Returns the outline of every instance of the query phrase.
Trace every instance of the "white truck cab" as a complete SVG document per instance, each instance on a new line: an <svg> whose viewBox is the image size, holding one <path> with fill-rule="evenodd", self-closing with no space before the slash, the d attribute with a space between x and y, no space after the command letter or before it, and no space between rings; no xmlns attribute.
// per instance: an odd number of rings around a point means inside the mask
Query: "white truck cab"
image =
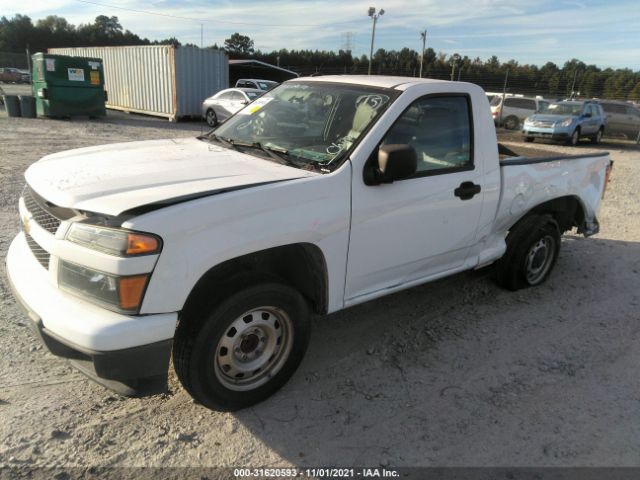
<svg viewBox="0 0 640 480"><path fill-rule="evenodd" d="M303 357L310 335L309 315L329 313L412 286L495 262L497 282L512 290L542 283L552 270L560 248L560 234L575 227L586 236L598 232L597 212L611 164L608 154L529 159L498 146L486 94L474 84L399 77L329 76L293 79L268 92L215 129L198 138L127 143L81 149L50 155L29 167L19 207L23 228L8 250L7 269L15 293L31 319L35 330L53 353L66 358L90 377L123 394L134 395L165 390L171 355L180 381L196 400L213 409L240 409L265 399L288 380Z"/></svg>

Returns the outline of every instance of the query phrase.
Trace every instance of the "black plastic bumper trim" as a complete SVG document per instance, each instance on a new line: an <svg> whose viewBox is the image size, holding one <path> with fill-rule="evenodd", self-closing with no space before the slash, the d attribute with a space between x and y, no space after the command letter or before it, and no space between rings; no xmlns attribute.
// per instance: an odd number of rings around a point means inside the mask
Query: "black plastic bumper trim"
<svg viewBox="0 0 640 480"><path fill-rule="evenodd" d="M69 360L71 364L81 372L96 382L120 394L127 396L143 396L166 392L168 388L168 375L169 363L173 340L169 339L154 343L113 351L95 351L78 346L61 338L44 328L42 319L34 312L30 308L19 294L9 277L9 284L18 304L31 321L29 323L36 335L52 354Z"/></svg>

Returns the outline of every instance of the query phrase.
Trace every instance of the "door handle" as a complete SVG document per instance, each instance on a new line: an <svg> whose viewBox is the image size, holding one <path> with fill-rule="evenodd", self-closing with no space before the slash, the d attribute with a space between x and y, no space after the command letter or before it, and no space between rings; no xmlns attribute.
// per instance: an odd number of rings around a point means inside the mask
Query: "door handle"
<svg viewBox="0 0 640 480"><path fill-rule="evenodd" d="M481 186L474 183L470 181L466 181L461 183L459 187L454 190L454 195L458 197L462 200L466 200L470 199L481 191Z"/></svg>

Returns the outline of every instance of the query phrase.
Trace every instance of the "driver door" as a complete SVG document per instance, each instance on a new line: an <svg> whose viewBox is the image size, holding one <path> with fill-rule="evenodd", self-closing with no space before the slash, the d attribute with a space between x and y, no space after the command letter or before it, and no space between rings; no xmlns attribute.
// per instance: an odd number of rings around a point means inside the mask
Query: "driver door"
<svg viewBox="0 0 640 480"><path fill-rule="evenodd" d="M353 172L352 218L345 299L347 305L357 303L359 298L414 282L462 267L475 240L484 197L484 178L481 169L482 159L474 158L471 100L467 94L440 94L421 97L411 104L388 131L380 144L408 144L413 146L418 156L418 170L412 177L389 184L370 186L363 184L363 172ZM370 161L378 154L375 147Z"/></svg>

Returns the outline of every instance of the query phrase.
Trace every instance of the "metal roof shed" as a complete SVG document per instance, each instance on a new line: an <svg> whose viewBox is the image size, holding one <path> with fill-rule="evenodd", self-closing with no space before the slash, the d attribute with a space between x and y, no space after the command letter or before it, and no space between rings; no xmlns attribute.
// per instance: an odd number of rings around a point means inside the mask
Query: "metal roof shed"
<svg viewBox="0 0 640 480"><path fill-rule="evenodd" d="M256 60L246 59L239 59L235 60L229 60L229 86L235 86L237 79L257 79L270 80L278 82L282 82L300 76L296 72L264 62Z"/></svg>

